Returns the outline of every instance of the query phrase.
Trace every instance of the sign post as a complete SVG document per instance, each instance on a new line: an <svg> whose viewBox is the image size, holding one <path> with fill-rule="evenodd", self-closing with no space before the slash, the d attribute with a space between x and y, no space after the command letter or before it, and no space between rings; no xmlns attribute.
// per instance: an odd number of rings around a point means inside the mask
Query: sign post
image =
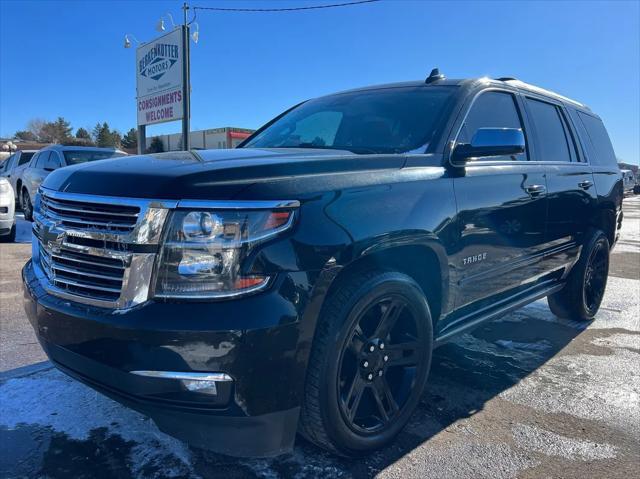
<svg viewBox="0 0 640 479"><path fill-rule="evenodd" d="M183 38L183 86L183 101L182 124L182 146L184 151L190 151L190 59L189 26L187 23L187 5L185 2L184 7L184 23L181 27Z"/></svg>
<svg viewBox="0 0 640 479"><path fill-rule="evenodd" d="M146 125L178 120L182 119L183 149L188 150L189 146L189 60L188 56L189 40L189 28L186 22L182 26L148 43L140 45L136 50L137 109L137 122L139 134L138 143L138 152L143 153L146 146Z"/></svg>

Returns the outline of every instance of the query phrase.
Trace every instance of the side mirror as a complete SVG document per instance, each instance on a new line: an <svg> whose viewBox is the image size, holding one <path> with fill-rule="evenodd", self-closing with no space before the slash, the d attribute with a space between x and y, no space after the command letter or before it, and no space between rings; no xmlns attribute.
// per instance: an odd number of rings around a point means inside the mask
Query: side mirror
<svg viewBox="0 0 640 479"><path fill-rule="evenodd" d="M456 163L462 163L471 158L515 155L525 152L525 138L521 129L509 128L479 128L474 135L470 144L460 144L455 147L452 156L452 160Z"/></svg>

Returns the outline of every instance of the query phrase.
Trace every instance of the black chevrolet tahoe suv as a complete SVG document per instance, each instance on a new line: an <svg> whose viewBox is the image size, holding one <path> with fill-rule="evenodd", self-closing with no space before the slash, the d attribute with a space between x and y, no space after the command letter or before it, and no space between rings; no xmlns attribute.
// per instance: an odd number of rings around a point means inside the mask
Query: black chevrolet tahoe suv
<svg viewBox="0 0 640 479"><path fill-rule="evenodd" d="M424 81L369 87L305 101L272 120L235 149L165 153L96 162L57 170L45 180L35 201L32 258L23 269L26 312L43 348L58 369L152 418L161 430L197 446L236 456L269 456L291 451L297 432L321 447L342 455L365 453L388 444L405 425L425 390L433 348L481 323L546 296L554 314L575 320L592 320L601 303L607 279L610 252L621 227L622 178L603 122L587 106L514 79L448 80L435 71Z"/></svg>

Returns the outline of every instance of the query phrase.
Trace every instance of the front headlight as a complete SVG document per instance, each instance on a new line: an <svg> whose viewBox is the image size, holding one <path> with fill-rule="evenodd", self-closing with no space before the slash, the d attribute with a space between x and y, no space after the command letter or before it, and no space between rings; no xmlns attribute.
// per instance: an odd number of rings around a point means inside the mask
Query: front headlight
<svg viewBox="0 0 640 479"><path fill-rule="evenodd" d="M2 177L0 177L0 195L2 196L6 196L8 197L13 195L13 190L10 183L9 182L6 178Z"/></svg>
<svg viewBox="0 0 640 479"><path fill-rule="evenodd" d="M187 298L219 298L235 296L263 289L268 283L270 277L262 275L243 275L241 269L243 262L255 245L284 231L293 225L294 210L257 210L253 211L237 210L204 210L200 211L176 210L171 214L158 264L155 296L160 297Z"/></svg>

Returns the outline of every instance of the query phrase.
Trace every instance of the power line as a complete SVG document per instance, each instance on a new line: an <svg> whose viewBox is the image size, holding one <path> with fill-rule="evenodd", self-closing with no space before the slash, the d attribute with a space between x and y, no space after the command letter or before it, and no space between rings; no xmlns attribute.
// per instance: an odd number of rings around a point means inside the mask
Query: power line
<svg viewBox="0 0 640 479"><path fill-rule="evenodd" d="M356 1L334 4L320 5L301 7L279 8L235 8L213 7L201 7L195 6L191 8L194 10L207 10L211 11L234 12L287 12L296 11L311 10L331 8L351 6L377 2L381 0L358 0Z"/></svg>

